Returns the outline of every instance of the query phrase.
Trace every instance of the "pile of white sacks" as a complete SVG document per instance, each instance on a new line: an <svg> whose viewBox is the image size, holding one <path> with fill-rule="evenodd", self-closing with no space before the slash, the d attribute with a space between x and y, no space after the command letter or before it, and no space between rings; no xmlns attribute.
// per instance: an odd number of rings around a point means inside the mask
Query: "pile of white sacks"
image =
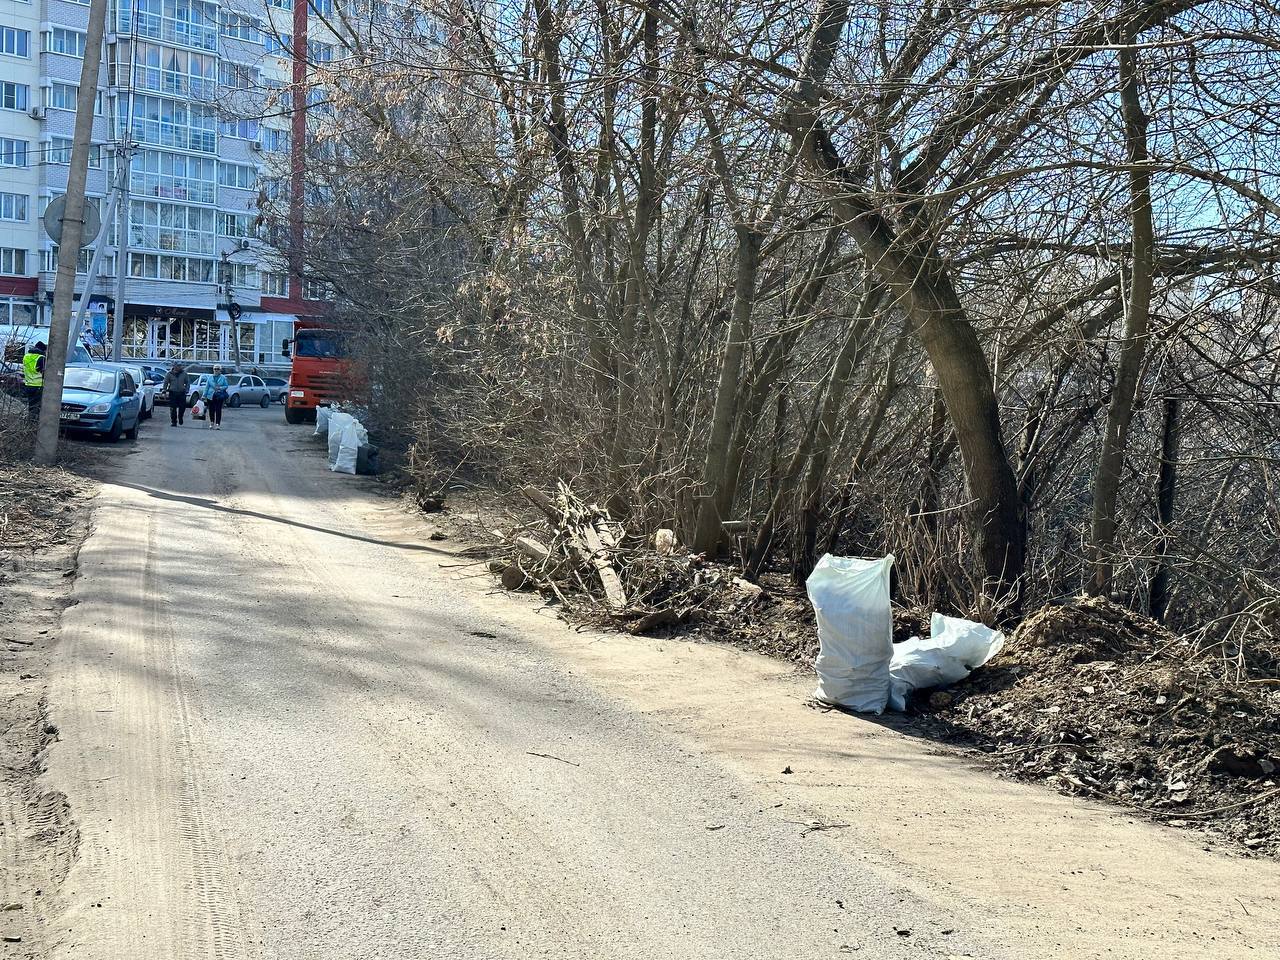
<svg viewBox="0 0 1280 960"><path fill-rule="evenodd" d="M332 471L356 475L360 448L368 443L368 432L354 416L335 408L323 406L317 408L315 437L327 437L329 466Z"/></svg>
<svg viewBox="0 0 1280 960"><path fill-rule="evenodd" d="M820 683L814 695L820 701L858 711L880 713L887 707L901 711L912 691L953 684L990 660L1004 646L1004 634L974 622L933 613L929 638L914 637L894 646L889 590L890 572L894 559L891 554L876 561L824 555L805 584L816 615L821 650L815 664Z"/></svg>

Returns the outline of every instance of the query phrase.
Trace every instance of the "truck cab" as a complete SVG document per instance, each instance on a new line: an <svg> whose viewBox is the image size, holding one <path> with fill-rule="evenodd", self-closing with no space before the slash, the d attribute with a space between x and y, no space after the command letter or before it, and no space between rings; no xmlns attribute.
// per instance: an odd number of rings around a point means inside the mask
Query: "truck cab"
<svg viewBox="0 0 1280 960"><path fill-rule="evenodd" d="M292 364L289 386L285 399L285 416L288 423L295 424L314 420L316 407L351 398L355 384L347 347L347 335L343 330L313 325L300 320L295 327L294 338L283 343L281 352L291 357Z"/></svg>

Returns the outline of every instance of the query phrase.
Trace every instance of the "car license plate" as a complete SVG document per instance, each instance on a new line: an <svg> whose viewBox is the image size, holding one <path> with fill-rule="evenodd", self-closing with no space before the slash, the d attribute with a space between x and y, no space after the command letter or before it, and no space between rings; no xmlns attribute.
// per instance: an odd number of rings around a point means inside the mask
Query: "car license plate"
<svg viewBox="0 0 1280 960"><path fill-rule="evenodd" d="M60 414L60 420L76 420L80 419L80 415L78 412L70 411L62 411Z"/></svg>

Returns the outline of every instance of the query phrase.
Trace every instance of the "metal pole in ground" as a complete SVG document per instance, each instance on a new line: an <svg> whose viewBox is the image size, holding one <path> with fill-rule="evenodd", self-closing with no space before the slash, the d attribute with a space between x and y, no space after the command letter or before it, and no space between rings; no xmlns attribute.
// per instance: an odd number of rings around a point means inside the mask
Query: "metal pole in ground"
<svg viewBox="0 0 1280 960"><path fill-rule="evenodd" d="M117 188L119 200L117 212L117 248L115 310L115 320L112 337L112 361L119 362L122 358L123 331L125 320L125 283L128 272L129 248L129 224L131 140L127 128L117 147L117 157L118 175ZM125 110L132 110L131 104L126 103Z"/></svg>

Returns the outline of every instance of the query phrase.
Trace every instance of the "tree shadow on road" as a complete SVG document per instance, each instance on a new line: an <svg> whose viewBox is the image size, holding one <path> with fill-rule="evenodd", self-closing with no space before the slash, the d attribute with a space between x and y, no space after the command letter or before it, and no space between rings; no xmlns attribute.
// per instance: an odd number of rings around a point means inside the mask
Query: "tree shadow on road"
<svg viewBox="0 0 1280 960"><path fill-rule="evenodd" d="M157 499L199 507L222 513L248 517L282 524L350 540L397 549L427 552L448 557L456 556L453 551L425 544L389 541L314 525L283 517L225 505L211 498L171 493L140 484L117 480L111 481L116 485L137 491Z"/></svg>

